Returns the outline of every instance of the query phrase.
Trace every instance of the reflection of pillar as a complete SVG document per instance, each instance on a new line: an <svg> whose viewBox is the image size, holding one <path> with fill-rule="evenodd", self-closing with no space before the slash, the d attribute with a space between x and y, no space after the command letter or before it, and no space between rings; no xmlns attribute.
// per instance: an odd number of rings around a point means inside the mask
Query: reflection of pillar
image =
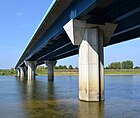
<svg viewBox="0 0 140 118"><path fill-rule="evenodd" d="M81 101L79 103L79 118L104 118L105 117L104 108L104 102L103 101L101 102L88 102L90 103Z"/></svg>
<svg viewBox="0 0 140 118"><path fill-rule="evenodd" d="M54 87L54 83L49 81L47 84L47 88L48 92L47 95L48 93L47 97L47 100L55 100L55 96Z"/></svg>
<svg viewBox="0 0 140 118"><path fill-rule="evenodd" d="M25 74L24 67L19 67L20 73L20 78L24 78L25 76Z"/></svg>
<svg viewBox="0 0 140 118"><path fill-rule="evenodd" d="M26 61L25 63L27 67L28 73L27 72L28 76L27 75L28 79L28 80L35 79L35 76L36 64L38 62L34 61Z"/></svg>
<svg viewBox="0 0 140 118"><path fill-rule="evenodd" d="M57 61L45 61L45 63L48 68L48 81L53 81L54 79L54 66L56 65Z"/></svg>
<svg viewBox="0 0 140 118"><path fill-rule="evenodd" d="M27 91L26 90L27 95L26 97L28 97L25 99L29 100L32 100L34 96L35 95L36 95L35 91L36 89L34 83L35 85L35 81L33 81L30 79L28 79L27 82L27 89L26 87Z"/></svg>
<svg viewBox="0 0 140 118"><path fill-rule="evenodd" d="M79 98L80 100L91 101L99 101L101 98L103 101L104 97L104 79L103 54L103 49L104 41L106 44L109 40L114 30L114 25L113 28L109 30L108 27L112 26L113 25L107 24L107 26L99 26L91 24L87 24L86 22L73 19L65 25L64 28L70 39L74 46L75 45L79 45Z"/></svg>

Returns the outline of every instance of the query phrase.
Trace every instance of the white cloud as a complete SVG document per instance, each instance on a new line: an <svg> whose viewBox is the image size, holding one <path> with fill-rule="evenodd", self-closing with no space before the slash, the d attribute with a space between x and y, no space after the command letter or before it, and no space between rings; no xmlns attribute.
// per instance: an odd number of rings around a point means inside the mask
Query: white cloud
<svg viewBox="0 0 140 118"><path fill-rule="evenodd" d="M25 28L32 27L30 24L26 23L24 24L22 24L18 27L22 28Z"/></svg>
<svg viewBox="0 0 140 118"><path fill-rule="evenodd" d="M18 17L22 17L23 15L23 13L21 12L17 12L16 15Z"/></svg>

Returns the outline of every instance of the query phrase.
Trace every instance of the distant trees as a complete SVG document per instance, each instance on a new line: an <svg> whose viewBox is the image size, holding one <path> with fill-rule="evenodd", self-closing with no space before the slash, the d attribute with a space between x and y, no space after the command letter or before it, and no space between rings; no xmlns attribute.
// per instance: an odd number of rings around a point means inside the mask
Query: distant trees
<svg viewBox="0 0 140 118"><path fill-rule="evenodd" d="M0 70L0 75L7 75L5 76L9 75L7 76L12 75L16 75L16 70L13 68L10 69Z"/></svg>
<svg viewBox="0 0 140 118"><path fill-rule="evenodd" d="M70 65L68 67L65 65L58 65L60 66L55 66L54 69L73 69L73 67L74 66Z"/></svg>
<svg viewBox="0 0 140 118"><path fill-rule="evenodd" d="M72 65L69 65L69 69L73 69Z"/></svg>
<svg viewBox="0 0 140 118"><path fill-rule="evenodd" d="M46 68L43 66L38 66L36 70L37 74L40 73L42 73L46 71Z"/></svg>
<svg viewBox="0 0 140 118"><path fill-rule="evenodd" d="M67 69L67 66L65 64L64 66L60 65L59 66L55 66L54 69Z"/></svg>
<svg viewBox="0 0 140 118"><path fill-rule="evenodd" d="M55 70L60 69L74 69L72 65L69 65L68 67L65 65L57 65L59 66L54 66L54 69L57 69ZM38 66L37 71L40 72L40 71L47 70L49 68L42 66ZM78 69L78 67L75 67L75 69Z"/></svg>
<svg viewBox="0 0 140 118"><path fill-rule="evenodd" d="M136 67L133 68L135 69L140 69L139 65L138 67L137 65Z"/></svg>
<svg viewBox="0 0 140 118"><path fill-rule="evenodd" d="M131 60L126 60L128 61L123 61L122 64L122 69L133 69L134 64L133 63Z"/></svg>
<svg viewBox="0 0 140 118"><path fill-rule="evenodd" d="M65 65L64 64L63 69L67 69L67 66Z"/></svg>
<svg viewBox="0 0 140 118"><path fill-rule="evenodd" d="M108 66L109 69L121 69L121 63L119 62L114 62L109 65Z"/></svg>
<svg viewBox="0 0 140 118"><path fill-rule="evenodd" d="M43 66L38 66L37 70L39 71L39 72L44 70L46 68Z"/></svg>
<svg viewBox="0 0 140 118"><path fill-rule="evenodd" d="M109 65L108 66L107 68L110 69L133 69L134 63L133 65L133 61L129 60L125 61L119 62L113 62Z"/></svg>
<svg viewBox="0 0 140 118"><path fill-rule="evenodd" d="M63 69L63 67L64 66L60 65L59 64L58 69Z"/></svg>

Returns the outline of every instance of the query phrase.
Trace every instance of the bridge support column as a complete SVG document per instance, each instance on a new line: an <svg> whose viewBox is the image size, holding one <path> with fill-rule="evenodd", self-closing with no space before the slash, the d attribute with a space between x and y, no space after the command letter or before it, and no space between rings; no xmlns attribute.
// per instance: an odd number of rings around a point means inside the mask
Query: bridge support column
<svg viewBox="0 0 140 118"><path fill-rule="evenodd" d="M20 78L22 79L26 76L25 75L24 67L19 67L20 72L19 70L20 74Z"/></svg>
<svg viewBox="0 0 140 118"><path fill-rule="evenodd" d="M15 70L17 71L17 75L15 76L19 77L20 75L20 69L18 68Z"/></svg>
<svg viewBox="0 0 140 118"><path fill-rule="evenodd" d="M79 45L79 98L80 100L89 101L97 101L104 100L104 66L103 60L104 62L103 55L103 48L104 42L107 42L111 36L113 32L111 31L112 29L105 32L104 29L107 29L106 26L99 26L92 24L87 24L86 22L73 19L67 23L64 27L64 29L69 37L73 45ZM106 32L108 36L105 35ZM111 24L107 25L110 26L110 25ZM106 38L106 39L104 38L105 36Z"/></svg>
<svg viewBox="0 0 140 118"><path fill-rule="evenodd" d="M104 77L103 63L101 60L101 56L103 59L103 46L102 44L103 40L98 36L102 34L99 34L99 29L97 28L93 28L95 29L86 29L84 38L80 45L79 52L79 98L80 100L91 101L98 101L101 99L101 95L103 100L104 90L104 82L103 75Z"/></svg>
<svg viewBox="0 0 140 118"><path fill-rule="evenodd" d="M27 75L28 80L36 79L35 78L35 74L36 66L37 62L35 61L26 61L25 63L27 67L27 72L28 70Z"/></svg>
<svg viewBox="0 0 140 118"><path fill-rule="evenodd" d="M54 66L56 65L57 61L45 61L45 63L48 68L48 81L54 81Z"/></svg>

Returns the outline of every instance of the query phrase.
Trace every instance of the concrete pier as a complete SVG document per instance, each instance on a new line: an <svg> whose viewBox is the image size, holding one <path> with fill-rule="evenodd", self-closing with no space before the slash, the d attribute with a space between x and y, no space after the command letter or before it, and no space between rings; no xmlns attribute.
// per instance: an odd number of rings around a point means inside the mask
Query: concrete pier
<svg viewBox="0 0 140 118"><path fill-rule="evenodd" d="M99 29L95 28L93 29L86 29L85 34L85 36L80 46L79 51L79 98L80 100L91 101L99 101L101 89L100 91L100 77L102 73L100 73L100 48L104 48L102 47L104 46L100 47L100 40L98 36L99 34ZM102 72L104 71L102 70L101 70Z"/></svg>
<svg viewBox="0 0 140 118"><path fill-rule="evenodd" d="M20 69L18 67L16 70L17 74L15 75L18 77L20 77Z"/></svg>
<svg viewBox="0 0 140 118"><path fill-rule="evenodd" d="M27 67L27 72L28 70L27 75L28 80L36 79L35 78L35 73L37 61L26 61L25 63Z"/></svg>
<svg viewBox="0 0 140 118"><path fill-rule="evenodd" d="M69 37L73 45L79 45L79 98L80 100L89 101L97 101L104 100L104 65L103 60L104 62L103 55L103 45L108 42L113 32L116 27L115 25L108 24L104 25L88 24L84 21L80 21L75 19L73 19L67 23L64 27L64 29Z"/></svg>
<svg viewBox="0 0 140 118"><path fill-rule="evenodd" d="M48 81L54 81L54 66L56 65L57 61L45 61L45 63L48 68Z"/></svg>
<svg viewBox="0 0 140 118"><path fill-rule="evenodd" d="M25 76L25 74L24 67L19 67L20 73L20 78L24 78Z"/></svg>

